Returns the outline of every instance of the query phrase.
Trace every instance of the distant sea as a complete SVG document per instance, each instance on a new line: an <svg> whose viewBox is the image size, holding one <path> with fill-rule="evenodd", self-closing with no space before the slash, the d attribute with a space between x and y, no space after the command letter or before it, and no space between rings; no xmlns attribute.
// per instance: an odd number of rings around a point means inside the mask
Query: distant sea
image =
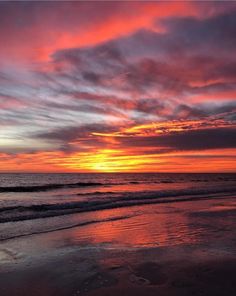
<svg viewBox="0 0 236 296"><path fill-rule="evenodd" d="M236 192L236 174L224 173L218 174L148 173L123 173L61 174L22 174L0 174L0 240L3 240L34 233L48 232L61 229L98 222L83 219L83 213L94 211L101 211L105 209L116 209L135 206L143 206L147 204L170 203L191 200L222 198L229 196L235 196ZM72 214L77 214L80 220L67 219ZM110 217L111 221L120 217Z"/></svg>

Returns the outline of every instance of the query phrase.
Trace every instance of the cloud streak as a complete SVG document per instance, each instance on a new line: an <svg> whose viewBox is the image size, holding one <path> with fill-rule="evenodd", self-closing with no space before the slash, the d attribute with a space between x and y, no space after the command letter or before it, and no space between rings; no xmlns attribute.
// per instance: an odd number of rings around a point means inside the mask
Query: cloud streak
<svg viewBox="0 0 236 296"><path fill-rule="evenodd" d="M39 3L28 2L12 3L0 3L0 32L1 40L0 59L0 158L1 171L26 171L30 170L49 171L66 170L93 171L132 171L165 170L170 171L187 170L194 171L194 167L189 163L199 154L202 160L196 171L226 170L231 172L234 166L233 155L235 147L236 91L236 59L234 53L236 49L236 4L228 2L207 3L187 2L169 2L161 3L124 2L91 4L83 2ZM222 157L232 160L222 164ZM211 165L204 163L206 157ZM35 154L41 162L35 160ZM42 14L45 21L41 22Z"/></svg>

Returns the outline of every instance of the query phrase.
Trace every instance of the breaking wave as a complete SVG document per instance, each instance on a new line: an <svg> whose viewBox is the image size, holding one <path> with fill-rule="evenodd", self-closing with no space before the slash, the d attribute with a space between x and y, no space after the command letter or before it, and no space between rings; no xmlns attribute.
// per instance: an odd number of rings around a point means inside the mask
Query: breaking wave
<svg viewBox="0 0 236 296"><path fill-rule="evenodd" d="M70 188L88 187L95 186L102 186L107 185L102 183L96 182L77 182L79 183L63 184L47 184L43 185L27 186L16 186L0 187L0 192L37 192L55 190L57 189Z"/></svg>
<svg viewBox="0 0 236 296"><path fill-rule="evenodd" d="M108 193L107 198L99 199L99 196L90 200L82 201L65 202L52 204L37 204L26 206L9 206L0 208L0 223L15 221L19 221L51 217L84 212L126 207L149 204L188 201L232 195L236 193L235 187L229 188L198 189L197 188L187 189L157 191L131 192L126 194L122 194L111 197ZM99 183L78 183L81 184L91 184L89 186L95 186Z"/></svg>

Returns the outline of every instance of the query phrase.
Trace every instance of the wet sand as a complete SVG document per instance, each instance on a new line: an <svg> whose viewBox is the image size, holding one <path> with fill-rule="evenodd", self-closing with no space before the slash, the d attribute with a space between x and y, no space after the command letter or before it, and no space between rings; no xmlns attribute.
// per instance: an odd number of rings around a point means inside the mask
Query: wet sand
<svg viewBox="0 0 236 296"><path fill-rule="evenodd" d="M227 201L204 201L173 204L171 208L167 205L142 208L143 215L117 221L112 221L110 225L105 222L98 225L92 225L58 232L29 236L3 242L0 247L0 296L31 295L37 296L56 295L62 296L73 295L104 296L119 295L182 295L231 296L236 295L236 231L234 226L236 221L236 212L234 198ZM177 221L175 230L170 221ZM127 237L127 229L132 228ZM150 209L157 214L152 216ZM140 225L136 221L143 221ZM152 236L155 231L158 235Z"/></svg>

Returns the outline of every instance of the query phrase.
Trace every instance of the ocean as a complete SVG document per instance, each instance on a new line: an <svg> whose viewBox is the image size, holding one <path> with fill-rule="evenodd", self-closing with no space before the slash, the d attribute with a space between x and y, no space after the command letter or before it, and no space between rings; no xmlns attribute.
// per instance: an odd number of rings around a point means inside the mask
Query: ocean
<svg viewBox="0 0 236 296"><path fill-rule="evenodd" d="M236 174L227 173L215 174L201 174L191 173L187 174L179 173L103 173L81 174L74 173L56 174L24 174L26 173L6 174L1 173L0 176L0 240L7 240L12 238L82 226L102 222L109 222L121 219L127 219L129 216L120 213L118 209L125 208L138 207L138 214L142 213L142 209L145 205L160 204L168 204L186 201L198 201L202 199L223 199L231 196L235 196L236 190ZM110 215L86 215L86 213L98 212L110 209Z"/></svg>

